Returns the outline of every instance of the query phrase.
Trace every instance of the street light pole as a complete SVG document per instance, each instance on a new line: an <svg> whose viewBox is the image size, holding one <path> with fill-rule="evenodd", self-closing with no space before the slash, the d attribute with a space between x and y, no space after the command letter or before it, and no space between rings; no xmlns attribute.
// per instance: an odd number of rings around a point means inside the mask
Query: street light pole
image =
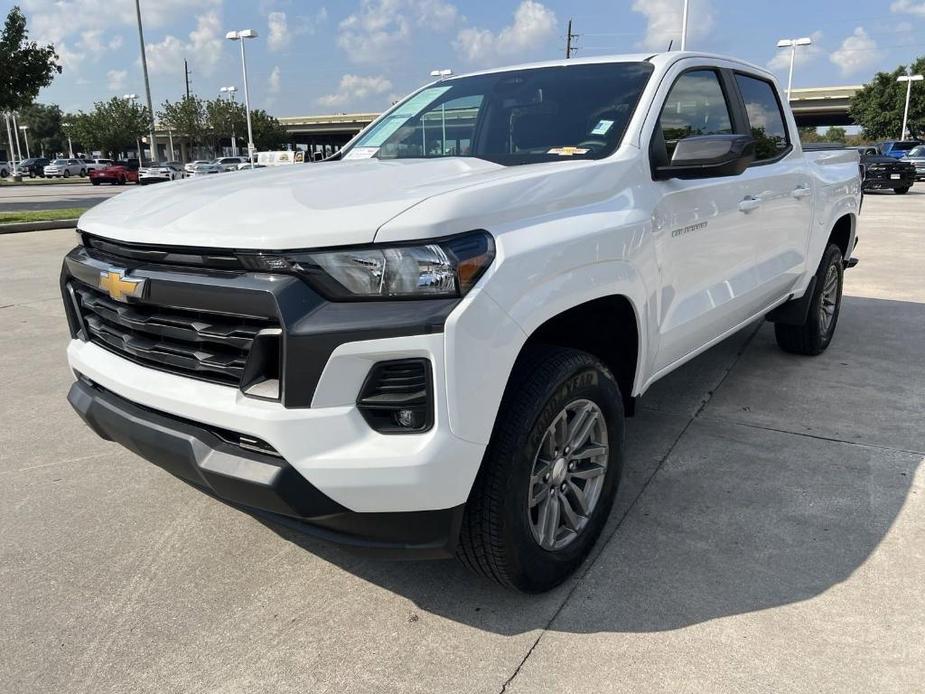
<svg viewBox="0 0 925 694"><path fill-rule="evenodd" d="M248 158L252 168L254 165L254 144L253 140L251 116L249 101L249 88L247 74L245 47L245 39L257 38L257 31L250 29L227 32L226 38L233 41L240 41L245 100L247 126L248 134Z"/></svg>
<svg viewBox="0 0 925 694"><path fill-rule="evenodd" d="M7 139L10 147L11 169L15 174L17 164L17 160L11 128L11 117L9 112L3 114L4 115L7 133Z"/></svg>
<svg viewBox="0 0 925 694"><path fill-rule="evenodd" d="M12 117L13 132L14 134L18 159L21 161L23 160L20 141L19 136L19 128L17 120L15 111L11 113Z"/></svg>
<svg viewBox="0 0 925 694"><path fill-rule="evenodd" d="M788 102L791 95L796 52L797 46L807 46L812 44L812 39L808 37L794 39L783 39L777 42L777 48L791 48L791 52L789 66L788 85L787 90Z"/></svg>
<svg viewBox="0 0 925 694"><path fill-rule="evenodd" d="M900 139L903 140L907 139L907 130L908 116L910 104L911 90L912 83L914 82L923 80L923 74L913 75L907 74L897 78L898 82L907 82L907 90L905 100L905 106Z"/></svg>
<svg viewBox="0 0 925 694"><path fill-rule="evenodd" d="M220 93L225 93L229 96L229 100L233 103L235 103L235 99L234 95L237 90L236 86L230 86L220 88ZM236 136L234 124L234 116L231 120L232 140L232 156L236 158L237 154Z"/></svg>
<svg viewBox="0 0 925 694"><path fill-rule="evenodd" d="M688 22L689 16L689 0L684 0L683 6L682 17L681 46L681 51L685 51L687 43Z"/></svg>
<svg viewBox="0 0 925 694"><path fill-rule="evenodd" d="M445 101L441 105L442 141L441 150L441 154L445 156L446 154L446 129L445 106ZM441 81L452 75L453 73L451 69L441 69L431 71L430 75L433 77L438 77ZM424 128L423 117L422 115L422 129Z"/></svg>
<svg viewBox="0 0 925 694"><path fill-rule="evenodd" d="M135 0L138 29L139 34L140 48L148 112L149 138L152 156L152 160L157 161L157 152L154 117L146 59L146 55L140 7L140 0ZM141 164L142 155L139 152L139 164Z"/></svg>
<svg viewBox="0 0 925 694"><path fill-rule="evenodd" d="M67 130L65 130L68 142L69 152L69 158L74 158L72 144L70 132L70 128L72 124L70 122L66 122L61 125Z"/></svg>
<svg viewBox="0 0 925 694"><path fill-rule="evenodd" d="M23 131L24 138L27 152L27 158L31 158L31 154L29 144L27 130L28 132L28 125L19 125L19 129Z"/></svg>

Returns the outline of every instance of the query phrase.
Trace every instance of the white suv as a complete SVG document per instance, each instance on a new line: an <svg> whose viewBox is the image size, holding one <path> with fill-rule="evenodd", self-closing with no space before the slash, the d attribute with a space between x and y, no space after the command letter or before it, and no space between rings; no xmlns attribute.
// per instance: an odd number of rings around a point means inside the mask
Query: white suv
<svg viewBox="0 0 925 694"><path fill-rule="evenodd" d="M238 169L239 164L243 163L247 160L241 157L223 157L215 159L212 163L221 166L224 171L234 171Z"/></svg>
<svg viewBox="0 0 925 694"><path fill-rule="evenodd" d="M86 163L79 159L56 159L44 167L44 175L48 178L62 177L66 178L73 175L86 176L88 168Z"/></svg>

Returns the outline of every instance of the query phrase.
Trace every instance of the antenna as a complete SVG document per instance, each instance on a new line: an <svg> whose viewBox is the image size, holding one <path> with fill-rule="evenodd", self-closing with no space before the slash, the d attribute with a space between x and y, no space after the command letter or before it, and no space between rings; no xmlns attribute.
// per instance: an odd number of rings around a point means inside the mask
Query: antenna
<svg viewBox="0 0 925 694"><path fill-rule="evenodd" d="M667 47L667 52L671 52L673 44L673 40L672 38L669 42L668 49Z"/></svg>

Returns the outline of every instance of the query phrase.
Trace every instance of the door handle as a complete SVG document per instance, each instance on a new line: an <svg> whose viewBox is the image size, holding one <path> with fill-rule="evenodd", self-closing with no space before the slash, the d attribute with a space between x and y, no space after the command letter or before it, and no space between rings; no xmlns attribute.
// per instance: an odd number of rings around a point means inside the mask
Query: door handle
<svg viewBox="0 0 925 694"><path fill-rule="evenodd" d="M740 212L747 213L757 209L761 206L762 202L760 198L753 196L747 196L737 205Z"/></svg>
<svg viewBox="0 0 925 694"><path fill-rule="evenodd" d="M800 199L805 198L810 196L812 192L808 186L799 186L792 191L792 197L796 199Z"/></svg>

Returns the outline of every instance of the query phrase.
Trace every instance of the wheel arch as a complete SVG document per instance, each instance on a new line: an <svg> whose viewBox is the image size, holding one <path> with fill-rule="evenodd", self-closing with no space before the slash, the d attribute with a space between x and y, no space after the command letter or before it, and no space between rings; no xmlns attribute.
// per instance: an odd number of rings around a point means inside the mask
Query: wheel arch
<svg viewBox="0 0 925 694"><path fill-rule="evenodd" d="M843 215L836 220L832 227L829 234L827 246L831 243L836 244L840 248L845 259L849 258L854 246L854 242L856 230L856 215L848 213Z"/></svg>
<svg viewBox="0 0 925 694"><path fill-rule="evenodd" d="M609 294L577 304L548 318L530 333L521 349L520 355L530 346L540 344L578 349L589 353L602 361L613 374L620 388L627 414L631 414L633 410L633 400L640 362L640 322L632 300L624 294Z"/></svg>

